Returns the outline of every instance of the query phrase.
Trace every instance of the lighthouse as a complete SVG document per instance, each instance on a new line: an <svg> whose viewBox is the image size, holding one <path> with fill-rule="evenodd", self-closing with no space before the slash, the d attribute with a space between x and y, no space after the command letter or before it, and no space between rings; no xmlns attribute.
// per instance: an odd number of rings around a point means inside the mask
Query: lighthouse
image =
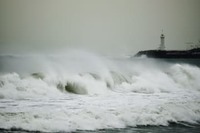
<svg viewBox="0 0 200 133"><path fill-rule="evenodd" d="M159 50L165 50L165 35L162 33L160 37L160 43Z"/></svg>

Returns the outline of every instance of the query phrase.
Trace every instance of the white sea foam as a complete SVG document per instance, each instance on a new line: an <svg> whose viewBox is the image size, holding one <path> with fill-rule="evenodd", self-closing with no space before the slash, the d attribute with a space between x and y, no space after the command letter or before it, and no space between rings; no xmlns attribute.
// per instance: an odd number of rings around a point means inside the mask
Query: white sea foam
<svg viewBox="0 0 200 133"><path fill-rule="evenodd" d="M109 128L123 128L127 126L148 125L163 125L167 126L170 122L181 122L196 123L200 121L200 68L189 64L169 63L159 61L151 59L115 59L107 58L84 52L75 52L73 51L61 56L43 56L39 55L35 56L0 56L1 65L0 73L0 128L21 128L27 130L34 130L55 132L60 131L91 130Z"/></svg>

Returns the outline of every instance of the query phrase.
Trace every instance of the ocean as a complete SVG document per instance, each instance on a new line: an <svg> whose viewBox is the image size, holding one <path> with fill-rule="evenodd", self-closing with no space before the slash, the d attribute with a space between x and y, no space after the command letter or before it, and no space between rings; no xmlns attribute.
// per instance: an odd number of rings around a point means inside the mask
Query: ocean
<svg viewBox="0 0 200 133"><path fill-rule="evenodd" d="M46 133L66 133L70 132L79 133L158 133L166 133L170 132L179 133L200 133L200 69L198 65L175 61L172 62L147 58L125 57L116 58L99 55L94 53L79 51L69 51L65 54L61 55L0 55L0 132L5 133Z"/></svg>

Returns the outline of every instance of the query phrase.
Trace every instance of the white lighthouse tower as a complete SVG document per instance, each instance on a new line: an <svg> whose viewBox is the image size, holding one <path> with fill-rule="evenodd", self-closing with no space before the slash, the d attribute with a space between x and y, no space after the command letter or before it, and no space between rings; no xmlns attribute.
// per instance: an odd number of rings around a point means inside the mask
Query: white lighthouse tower
<svg viewBox="0 0 200 133"><path fill-rule="evenodd" d="M162 33L160 37L160 41L162 41L160 43L159 50L165 50L165 35L163 34L163 30Z"/></svg>

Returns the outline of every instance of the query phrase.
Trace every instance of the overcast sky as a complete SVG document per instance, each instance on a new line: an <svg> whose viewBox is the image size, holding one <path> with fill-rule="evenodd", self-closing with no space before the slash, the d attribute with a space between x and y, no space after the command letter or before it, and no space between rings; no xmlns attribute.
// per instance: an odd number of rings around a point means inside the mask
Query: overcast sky
<svg viewBox="0 0 200 133"><path fill-rule="evenodd" d="M50 52L73 48L83 49L98 50L98 52L121 54L135 53L139 50L153 49L157 48L160 43L159 37L163 28L166 39L166 49L186 49L186 42L192 42L197 43L200 38L200 0L0 0L0 54L43 52Z"/></svg>

